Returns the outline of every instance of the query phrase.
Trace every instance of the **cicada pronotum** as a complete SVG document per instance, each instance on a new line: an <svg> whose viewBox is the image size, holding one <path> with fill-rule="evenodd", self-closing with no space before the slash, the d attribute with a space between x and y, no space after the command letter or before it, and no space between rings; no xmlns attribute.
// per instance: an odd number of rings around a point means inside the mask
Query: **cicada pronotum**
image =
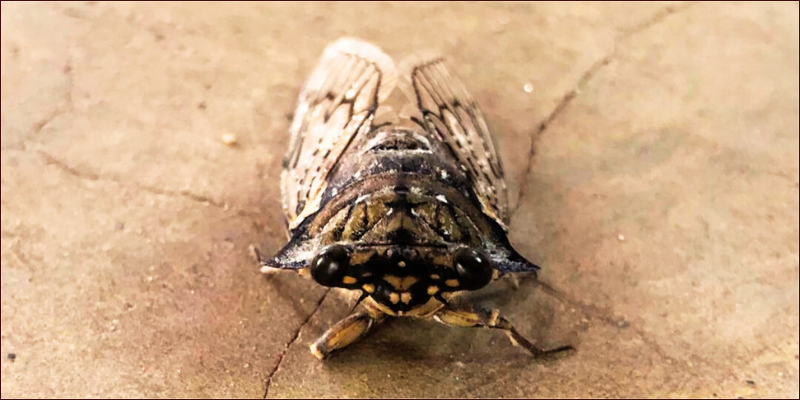
<svg viewBox="0 0 800 400"><path fill-rule="evenodd" d="M457 300L460 294L482 288L505 273L534 272L539 268L517 253L507 239L508 200L503 171L496 147L480 109L460 81L450 72L442 58L414 58L399 67L378 47L356 40L342 38L329 46L301 92L290 131L291 139L281 178L282 200L291 240L272 258L261 260L262 271L295 270L309 274L318 284L341 290L361 303L354 313L332 327L310 347L313 354L321 359L357 340L388 316L427 317L452 326L496 328L504 332L536 356L563 349L543 350L526 340L498 310L483 309Z"/></svg>

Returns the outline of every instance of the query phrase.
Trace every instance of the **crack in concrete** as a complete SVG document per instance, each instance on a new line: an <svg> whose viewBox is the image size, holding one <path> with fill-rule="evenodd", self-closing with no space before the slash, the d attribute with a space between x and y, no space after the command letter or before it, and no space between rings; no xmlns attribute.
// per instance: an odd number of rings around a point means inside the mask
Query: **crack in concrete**
<svg viewBox="0 0 800 400"><path fill-rule="evenodd" d="M671 5L664 8L655 13L649 18L629 29L624 31L614 39L611 52L594 63L580 77L576 85L565 94L553 109L530 135L530 146L526 166L522 174L522 181L516 203L510 213L516 213L520 206L525 194L529 189L529 179L533 166L533 161L536 154L536 144L538 140L552 123L558 118L577 96L586 85L600 70L613 61L617 56L620 45L635 35L652 27L663 21L668 16L682 12L697 4L697 2L687 2L677 5Z"/></svg>
<svg viewBox="0 0 800 400"><path fill-rule="evenodd" d="M318 311L331 289L327 289L317 302L316 307L308 315L303 322L298 327L280 355L274 369L269 374L267 378L265 390L263 399L267 399L273 376L279 371L286 354L290 348L298 339L302 330L310 321L314 314Z"/></svg>
<svg viewBox="0 0 800 400"><path fill-rule="evenodd" d="M687 10L698 3L694 2L687 2L676 6L670 5L655 13L651 17L620 34L615 38L611 52L591 65L589 69L582 74L574 88L567 92L552 111L545 118L530 136L530 146L527 162L516 203L513 209L512 214L518 210L526 193L529 189L529 176L532 170L534 158L536 154L536 145L538 138L542 136L547 129L565 110L594 76L617 57L620 46L628 39L658 24L670 16ZM537 281L547 292L563 302L579 309L586 315L600 320L614 327L620 327L620 323L630 323L623 320L616 319L611 311L573 299L544 282ZM644 331L637 327L632 327L632 331L640 338L644 344L670 363L676 363L675 359L667 354L656 341L650 338Z"/></svg>
<svg viewBox="0 0 800 400"><path fill-rule="evenodd" d="M129 186L155 194L173 197L181 197L220 208L226 211L230 210L229 204L218 201L210 197L194 193L186 189L178 190L163 189L135 182L129 182L117 176L102 176L92 172L80 171L70 166L65 162L42 150L36 151L49 163L78 178L99 181L107 181ZM32 138L38 135L47 125L60 116L70 113L75 110L74 101L75 80L74 75L74 55L71 47L68 53L68 57L62 70L67 77L67 86L64 96L65 105L58 107L44 119L36 123L32 132L23 138L19 143L3 147L2 150L17 150L25 152L29 152L28 144ZM251 221L252 225L260 231L265 232L264 226L258 222L259 215L242 210L233 209L234 213Z"/></svg>
<svg viewBox="0 0 800 400"><path fill-rule="evenodd" d="M35 150L45 161L49 165L53 165L65 172L71 175L84 180L114 182L122 185L131 186L144 191L154 194L177 198L182 198L219 208L228 211L232 211L236 214L251 221L257 227L263 230L261 226L257 221L259 216L243 210L233 209L226 203L218 201L206 196L194 193L188 190L177 190L163 189L135 182L128 182L116 176L103 176L97 173L79 170L43 150Z"/></svg>
<svg viewBox="0 0 800 400"><path fill-rule="evenodd" d="M74 111L73 93L74 91L74 80L73 73L74 57L71 50L69 50L67 59L62 70L67 77L67 87L64 94L64 99L65 105L60 105L56 108L44 118L35 123L32 128L32 132L24 136L18 143L3 147L2 150L24 150L28 141L39 134L42 130L54 120L59 117Z"/></svg>

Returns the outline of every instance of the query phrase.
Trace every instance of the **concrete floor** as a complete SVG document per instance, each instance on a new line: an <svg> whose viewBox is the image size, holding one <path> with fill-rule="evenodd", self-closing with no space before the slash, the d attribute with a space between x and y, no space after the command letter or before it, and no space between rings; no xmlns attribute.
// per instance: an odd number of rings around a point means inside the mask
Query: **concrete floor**
<svg viewBox="0 0 800 400"><path fill-rule="evenodd" d="M798 3L498 4L209 4L3 3L2 17L2 397L243 397L490 396L513 397L798 397L798 222L798 91ZM431 47L449 56L481 105L500 142L516 211L511 224L512 240L523 254L543 265L542 279L553 291L526 279L516 291L502 281L484 295L503 309L525 334L547 346L572 343L578 351L535 361L494 331L454 329L423 321L395 320L329 362L320 363L306 350L312 340L348 311L347 304L294 274L263 278L247 252L251 243L270 254L285 240L277 182L296 93L326 44L344 34L369 39L397 57ZM220 137L235 134L238 144L227 147Z"/></svg>

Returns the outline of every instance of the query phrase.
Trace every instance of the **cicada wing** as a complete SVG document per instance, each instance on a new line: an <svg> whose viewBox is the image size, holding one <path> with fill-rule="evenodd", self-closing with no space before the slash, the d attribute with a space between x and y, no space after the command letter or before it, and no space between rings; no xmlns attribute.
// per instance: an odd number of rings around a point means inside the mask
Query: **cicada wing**
<svg viewBox="0 0 800 400"><path fill-rule="evenodd" d="M415 100L420 112L421 124L433 135L441 139L470 178L484 214L496 221L503 229L507 230L506 224L508 215L507 191L502 166L498 156L497 149L482 112L459 78L448 69L442 57L416 57L404 62L402 76L408 79L402 83L403 90Z"/></svg>
<svg viewBox="0 0 800 400"><path fill-rule="evenodd" d="M376 46L353 39L340 39L327 47L319 63L301 91L290 132L291 136L289 150L284 160L281 180L283 205L290 231L297 228L306 218L319 210L323 194L327 187L328 175L359 133L369 131L378 105L396 86L397 72L391 59Z"/></svg>

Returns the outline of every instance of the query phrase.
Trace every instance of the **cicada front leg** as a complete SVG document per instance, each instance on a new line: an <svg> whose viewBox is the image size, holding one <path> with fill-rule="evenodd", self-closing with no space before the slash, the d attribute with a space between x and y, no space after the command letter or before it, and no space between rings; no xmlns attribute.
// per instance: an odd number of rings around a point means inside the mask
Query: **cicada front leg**
<svg viewBox="0 0 800 400"><path fill-rule="evenodd" d="M460 305L453 308L444 308L437 312L433 317L435 320L446 325L457 327L484 327L492 329L499 329L506 333L514 346L521 346L531 353L535 357L541 357L568 350L573 349L570 345L562 346L551 349L542 349L521 335L511 323L501 315L499 310L490 310L472 306Z"/></svg>
<svg viewBox="0 0 800 400"><path fill-rule="evenodd" d="M385 318L385 313L361 311L350 315L344 319L335 324L310 346L311 353L320 360L327 358L330 354L347 346L355 342L366 335L372 327L382 322Z"/></svg>

